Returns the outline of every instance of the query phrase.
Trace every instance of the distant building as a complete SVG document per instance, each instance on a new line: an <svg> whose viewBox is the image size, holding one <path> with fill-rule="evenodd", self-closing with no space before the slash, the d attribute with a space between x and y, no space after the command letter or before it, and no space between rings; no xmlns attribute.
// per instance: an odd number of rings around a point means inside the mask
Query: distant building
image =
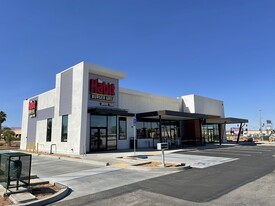
<svg viewBox="0 0 275 206"><path fill-rule="evenodd" d="M15 137L19 139L21 138L21 128L11 128L13 132L14 130L15 134Z"/></svg>

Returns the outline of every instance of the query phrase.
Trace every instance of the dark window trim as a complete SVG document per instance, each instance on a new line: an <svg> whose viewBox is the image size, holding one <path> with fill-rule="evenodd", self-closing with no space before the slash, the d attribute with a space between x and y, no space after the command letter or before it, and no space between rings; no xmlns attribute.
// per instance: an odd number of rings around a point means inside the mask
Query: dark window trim
<svg viewBox="0 0 275 206"><path fill-rule="evenodd" d="M46 142L51 142L52 134L52 118L48 118L47 121L46 137ZM50 125L50 129L48 128L49 126L49 120L51 124Z"/></svg>
<svg viewBox="0 0 275 206"><path fill-rule="evenodd" d="M62 123L61 128L62 126L61 131L61 142L67 142L68 140L68 115L62 115ZM64 117L67 117L67 129L66 133L65 133L63 125L64 121Z"/></svg>
<svg viewBox="0 0 275 206"><path fill-rule="evenodd" d="M119 117L119 140L127 140L127 118L125 117ZM120 128L121 122L125 122L122 124L125 124L125 137L121 137L121 126Z"/></svg>

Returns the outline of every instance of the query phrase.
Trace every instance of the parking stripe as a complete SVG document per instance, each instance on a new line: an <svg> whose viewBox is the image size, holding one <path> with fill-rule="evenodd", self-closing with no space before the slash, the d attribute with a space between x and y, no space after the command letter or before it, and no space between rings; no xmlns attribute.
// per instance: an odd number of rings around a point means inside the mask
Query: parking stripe
<svg viewBox="0 0 275 206"><path fill-rule="evenodd" d="M242 156L252 156L248 154L239 154L234 152L234 153L225 152L221 151L201 151L197 150L195 151L191 151L189 152L196 153L210 153L222 155L224 154L225 155Z"/></svg>
<svg viewBox="0 0 275 206"><path fill-rule="evenodd" d="M258 151L244 150L234 149L230 149L232 150L228 150L225 152L232 152L230 151L235 152L249 153L256 154L261 154L264 152ZM220 151L222 150L225 151L221 148L216 149Z"/></svg>
<svg viewBox="0 0 275 206"><path fill-rule="evenodd" d="M229 151L236 149L234 150L238 150L253 151L264 152L268 152L275 151L270 149L255 148L243 147L245 148L241 147L235 147L233 148L218 148L216 149L227 150L231 150Z"/></svg>

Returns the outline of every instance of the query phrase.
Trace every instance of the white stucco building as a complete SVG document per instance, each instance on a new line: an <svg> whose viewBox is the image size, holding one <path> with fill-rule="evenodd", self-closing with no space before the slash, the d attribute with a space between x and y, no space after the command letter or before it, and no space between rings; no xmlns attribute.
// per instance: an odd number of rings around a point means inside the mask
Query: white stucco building
<svg viewBox="0 0 275 206"><path fill-rule="evenodd" d="M133 147L133 138L136 133L137 148L148 147L156 147L157 142L168 142L171 147L181 147L189 145L203 145L209 142L220 142L225 141L224 125L228 123L243 123L248 121L243 119L229 118L224 118L224 105L223 101L213 99L192 94L176 98L172 98L118 87L119 81L127 77L125 73L92 64L82 62L61 72L56 75L56 84L54 89L25 100L23 104L21 149L25 150L28 144L32 144L38 147L39 151L52 152L67 154L79 154L102 150L127 149Z"/></svg>

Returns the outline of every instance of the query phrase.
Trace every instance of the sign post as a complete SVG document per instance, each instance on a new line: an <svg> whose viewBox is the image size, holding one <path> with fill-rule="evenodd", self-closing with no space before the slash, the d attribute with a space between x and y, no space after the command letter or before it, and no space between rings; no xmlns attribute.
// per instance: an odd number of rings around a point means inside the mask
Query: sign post
<svg viewBox="0 0 275 206"><path fill-rule="evenodd" d="M165 156L164 152L167 148L168 150L168 143L157 143L157 149L162 151L162 166L165 167L166 167L165 162Z"/></svg>
<svg viewBox="0 0 275 206"><path fill-rule="evenodd" d="M133 123L134 133L134 156L136 156L136 113L133 119Z"/></svg>

